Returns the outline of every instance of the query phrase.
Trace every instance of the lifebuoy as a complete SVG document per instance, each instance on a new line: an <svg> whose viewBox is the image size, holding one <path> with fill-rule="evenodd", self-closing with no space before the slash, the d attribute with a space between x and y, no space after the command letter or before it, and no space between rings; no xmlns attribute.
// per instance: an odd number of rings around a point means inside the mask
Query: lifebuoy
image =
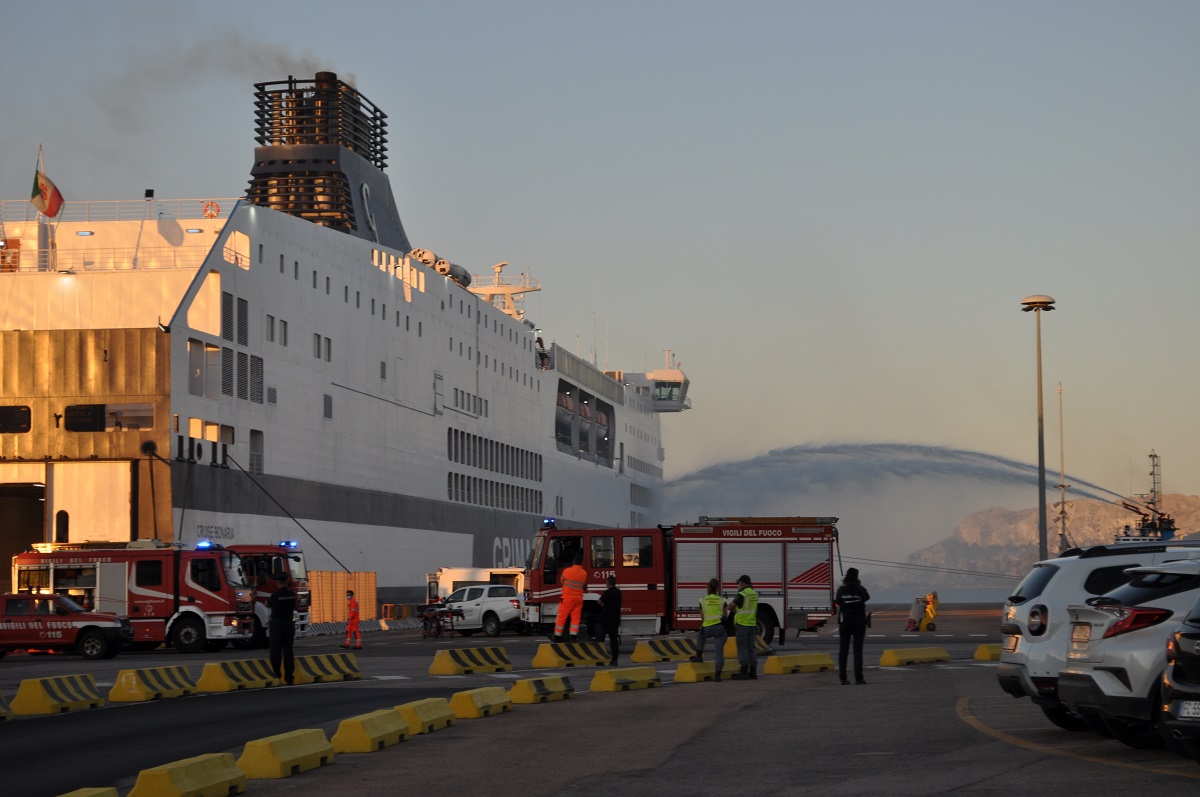
<svg viewBox="0 0 1200 797"><path fill-rule="evenodd" d="M203 215L207 218L214 218L219 214L220 210L219 205L213 201L207 201L203 206Z"/></svg>

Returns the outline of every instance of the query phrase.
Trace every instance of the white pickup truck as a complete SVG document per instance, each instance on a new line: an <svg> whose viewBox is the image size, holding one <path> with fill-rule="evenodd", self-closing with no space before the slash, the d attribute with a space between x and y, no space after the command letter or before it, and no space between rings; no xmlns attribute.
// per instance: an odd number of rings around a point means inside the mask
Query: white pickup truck
<svg viewBox="0 0 1200 797"><path fill-rule="evenodd" d="M454 618L454 629L464 636L469 636L480 630L489 636L497 636L505 628L515 628L519 633L528 634L529 630L521 620L521 600L514 586L501 584L482 584L460 587L445 599L445 607L462 611L462 616Z"/></svg>

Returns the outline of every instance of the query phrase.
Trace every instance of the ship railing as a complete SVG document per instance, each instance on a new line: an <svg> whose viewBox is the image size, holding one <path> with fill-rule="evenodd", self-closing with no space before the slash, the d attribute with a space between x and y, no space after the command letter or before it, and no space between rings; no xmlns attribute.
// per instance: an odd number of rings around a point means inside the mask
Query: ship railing
<svg viewBox="0 0 1200 797"><path fill-rule="evenodd" d="M245 197L235 198L66 201L56 218L47 220L51 224L66 222L160 220L174 220L212 218L227 218L236 203ZM37 221L38 211L28 200L2 200L0 204L0 222L7 224Z"/></svg>
<svg viewBox="0 0 1200 797"><path fill-rule="evenodd" d="M0 272L8 273L83 272L88 271L197 269L202 265L211 247L198 241L197 245L185 246L66 249L24 249L10 253L0 261Z"/></svg>

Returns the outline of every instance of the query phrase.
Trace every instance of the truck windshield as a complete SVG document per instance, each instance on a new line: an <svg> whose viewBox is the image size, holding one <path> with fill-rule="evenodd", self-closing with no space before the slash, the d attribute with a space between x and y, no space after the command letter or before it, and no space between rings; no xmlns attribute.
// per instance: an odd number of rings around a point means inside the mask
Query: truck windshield
<svg viewBox="0 0 1200 797"><path fill-rule="evenodd" d="M226 580L232 588L244 588L249 586L242 558L234 552L224 552L221 556L222 566L225 573ZM245 562L245 568L252 568L252 561Z"/></svg>
<svg viewBox="0 0 1200 797"><path fill-rule="evenodd" d="M299 552L293 552L287 554L289 570L293 579L298 580L302 580L307 578L307 571L303 553Z"/></svg>
<svg viewBox="0 0 1200 797"><path fill-rule="evenodd" d="M526 561L525 566L525 570L532 570L541 559L542 551L544 545L547 538L545 534L540 534L535 538L535 543Z"/></svg>

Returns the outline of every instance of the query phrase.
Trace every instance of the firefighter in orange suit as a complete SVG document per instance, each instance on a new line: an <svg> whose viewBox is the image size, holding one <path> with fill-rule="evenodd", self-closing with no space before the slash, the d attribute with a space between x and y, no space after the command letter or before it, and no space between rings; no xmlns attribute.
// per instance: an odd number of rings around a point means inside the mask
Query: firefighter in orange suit
<svg viewBox="0 0 1200 797"><path fill-rule="evenodd" d="M587 572L582 565L583 558L581 552L574 557L573 564L561 572L562 598L557 615L553 641L575 641L580 628L583 604L583 595L587 579ZM563 632L569 616L570 620L568 640L563 640Z"/></svg>
<svg viewBox="0 0 1200 797"><path fill-rule="evenodd" d="M360 611L359 604L352 590L346 592L348 616L346 628L346 637L344 642L340 647L362 649L362 637L359 629L360 615ZM352 637L356 643L352 646Z"/></svg>

